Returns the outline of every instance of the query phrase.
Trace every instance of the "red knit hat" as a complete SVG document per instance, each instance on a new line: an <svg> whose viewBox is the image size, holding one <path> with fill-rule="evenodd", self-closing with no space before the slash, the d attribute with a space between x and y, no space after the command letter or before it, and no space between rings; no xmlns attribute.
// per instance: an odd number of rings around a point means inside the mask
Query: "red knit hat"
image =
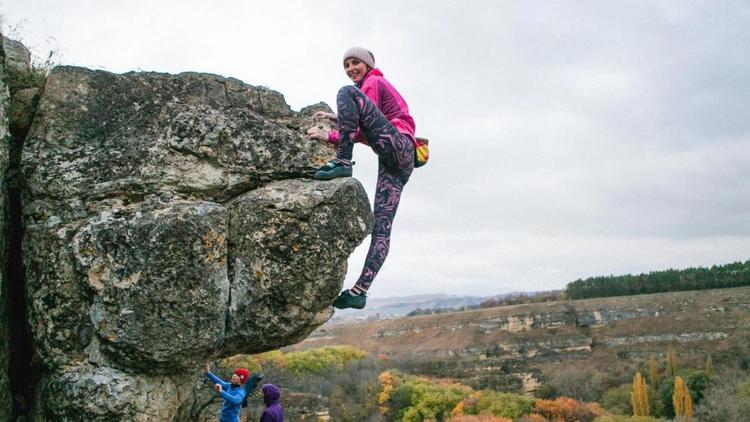
<svg viewBox="0 0 750 422"><path fill-rule="evenodd" d="M247 382L249 375L249 371L245 368L237 368L234 372L234 374L238 375L239 378L241 383L244 384Z"/></svg>

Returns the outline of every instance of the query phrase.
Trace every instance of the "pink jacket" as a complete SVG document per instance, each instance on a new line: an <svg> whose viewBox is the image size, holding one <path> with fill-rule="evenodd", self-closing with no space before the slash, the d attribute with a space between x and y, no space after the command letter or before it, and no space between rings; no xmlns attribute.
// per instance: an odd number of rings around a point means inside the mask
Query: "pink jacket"
<svg viewBox="0 0 750 422"><path fill-rule="evenodd" d="M408 106L397 90L383 77L383 73L377 68L371 70L357 86L378 108L400 133L407 135L415 143L415 124L413 118L410 116ZM334 130L328 134L328 140L334 143L338 143L339 137L338 131ZM358 129L356 138L359 142L367 144L367 140Z"/></svg>

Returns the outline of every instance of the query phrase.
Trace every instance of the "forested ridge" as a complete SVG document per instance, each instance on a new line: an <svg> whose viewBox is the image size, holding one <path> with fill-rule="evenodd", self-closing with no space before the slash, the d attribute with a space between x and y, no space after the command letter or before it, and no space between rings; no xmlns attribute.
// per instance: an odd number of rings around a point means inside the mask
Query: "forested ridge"
<svg viewBox="0 0 750 422"><path fill-rule="evenodd" d="M700 267L678 270L672 269L661 271L655 271L637 275L601 276L579 279L568 284L565 292L567 297L571 299L632 295L689 290L699 290L745 286L750 285L750 260L743 262L735 262L708 268Z"/></svg>

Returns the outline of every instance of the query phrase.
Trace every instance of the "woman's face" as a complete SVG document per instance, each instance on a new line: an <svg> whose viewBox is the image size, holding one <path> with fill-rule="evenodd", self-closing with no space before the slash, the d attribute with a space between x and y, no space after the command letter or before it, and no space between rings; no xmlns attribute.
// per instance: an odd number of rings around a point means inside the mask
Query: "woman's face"
<svg viewBox="0 0 750 422"><path fill-rule="evenodd" d="M367 72L369 67L366 64L355 58L347 58L344 62L344 68L347 75L355 84L360 82Z"/></svg>
<svg viewBox="0 0 750 422"><path fill-rule="evenodd" d="M240 384L240 378L237 374L233 374L231 378L232 385L233 384Z"/></svg>

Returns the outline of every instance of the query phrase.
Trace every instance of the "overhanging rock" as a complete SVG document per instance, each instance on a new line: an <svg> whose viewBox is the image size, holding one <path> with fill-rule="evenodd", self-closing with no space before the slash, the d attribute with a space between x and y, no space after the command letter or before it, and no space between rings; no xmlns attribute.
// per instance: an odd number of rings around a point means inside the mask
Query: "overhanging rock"
<svg viewBox="0 0 750 422"><path fill-rule="evenodd" d="M30 309L29 318L36 348L47 371L41 383L45 402L38 411L50 418L80 415L85 419L111 418L150 420L158 407L161 420L171 418L180 402L177 393L204 361L241 352L261 352L297 342L332 315L331 303L342 286L348 256L369 232L373 221L365 192L356 180L310 181L311 173L334 154L330 145L305 138L304 129L312 123L312 109L293 112L278 92L210 74L111 73L72 67L58 67L49 76L24 146L22 159L25 233L23 252ZM96 414L97 405L75 399L92 391L107 415ZM119 388L127 389L128 405L103 405L106 400L121 403ZM160 399L158 384L166 386Z"/></svg>

